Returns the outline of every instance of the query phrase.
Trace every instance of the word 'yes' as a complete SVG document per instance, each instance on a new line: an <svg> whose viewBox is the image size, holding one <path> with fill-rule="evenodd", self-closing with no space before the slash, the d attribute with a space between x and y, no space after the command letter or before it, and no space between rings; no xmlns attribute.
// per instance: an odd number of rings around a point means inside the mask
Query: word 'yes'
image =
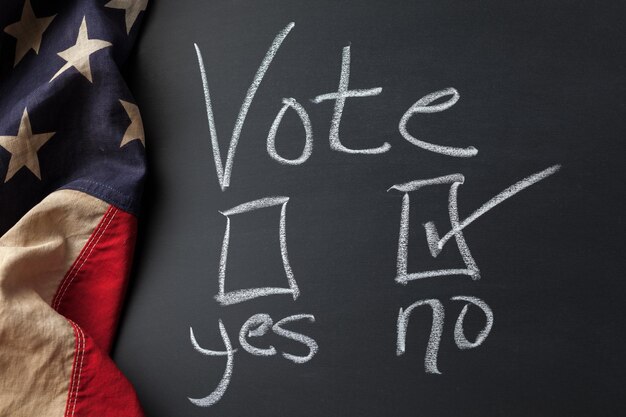
<svg viewBox="0 0 626 417"><path fill-rule="evenodd" d="M283 326L291 322L307 319L311 322L316 321L313 315L305 314L293 315L282 319L275 323L268 314L255 314L246 321L241 327L239 335L240 346L249 353L256 356L272 356L277 354L275 347L271 345L265 348L260 348L251 344L248 339L254 337L260 337L268 333L270 329L277 335L306 345L310 352L304 356L299 356L284 352L282 354L286 359L299 364L307 362L315 355L318 349L317 343L311 338L302 334L285 329ZM218 323L225 350L217 351L203 348L198 344L192 328L190 328L190 337L192 345L197 352L207 356L226 356L227 360L222 378L213 392L202 398L188 398L195 406L206 407L211 406L221 399L229 385L233 371L235 354L237 350L233 346L221 318Z"/></svg>

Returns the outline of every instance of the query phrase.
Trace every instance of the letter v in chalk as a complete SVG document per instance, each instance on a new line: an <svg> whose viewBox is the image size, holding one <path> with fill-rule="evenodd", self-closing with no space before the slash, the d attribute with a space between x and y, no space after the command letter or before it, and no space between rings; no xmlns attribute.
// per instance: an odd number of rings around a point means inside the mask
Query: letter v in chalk
<svg viewBox="0 0 626 417"><path fill-rule="evenodd" d="M224 191L230 186L230 179L233 167L235 153L247 114L258 89L271 63L282 43L292 29L296 25L292 21L276 36L267 52L248 89L236 120L232 133L226 160L225 166L223 166L222 161L213 113L208 81L203 58L198 45L194 43L202 79L207 115L212 146L217 175L221 190Z"/></svg>

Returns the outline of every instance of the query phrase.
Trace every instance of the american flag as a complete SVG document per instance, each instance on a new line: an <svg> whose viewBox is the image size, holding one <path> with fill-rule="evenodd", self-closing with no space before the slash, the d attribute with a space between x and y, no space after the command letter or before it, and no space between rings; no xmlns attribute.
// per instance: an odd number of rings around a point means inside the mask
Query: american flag
<svg viewBox="0 0 626 417"><path fill-rule="evenodd" d="M0 12L0 416L143 416L132 386L116 367L109 355L128 278L136 235L136 218L145 170L144 132L138 107L123 79L121 70L133 47L148 0L1 0Z"/></svg>

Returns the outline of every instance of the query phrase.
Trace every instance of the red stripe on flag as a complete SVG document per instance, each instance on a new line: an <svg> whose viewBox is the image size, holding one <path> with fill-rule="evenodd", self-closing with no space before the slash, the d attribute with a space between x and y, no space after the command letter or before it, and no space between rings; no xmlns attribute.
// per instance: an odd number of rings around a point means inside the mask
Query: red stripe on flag
<svg viewBox="0 0 626 417"><path fill-rule="evenodd" d="M65 317L73 321L92 337L96 344L105 352L109 352L117 324L127 283L136 237L137 222L135 217L111 205L106 212L78 257L61 282L52 303L52 307Z"/></svg>
<svg viewBox="0 0 626 417"><path fill-rule="evenodd" d="M64 417L144 417L136 395L130 383L118 369L111 359L105 354L90 336L83 331L81 327L69 320L74 329L76 340L76 349Z"/></svg>

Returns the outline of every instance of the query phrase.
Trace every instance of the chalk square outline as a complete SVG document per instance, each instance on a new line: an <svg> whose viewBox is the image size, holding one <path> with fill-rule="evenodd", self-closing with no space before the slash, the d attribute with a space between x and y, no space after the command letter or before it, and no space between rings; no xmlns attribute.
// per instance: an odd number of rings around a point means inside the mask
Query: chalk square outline
<svg viewBox="0 0 626 417"><path fill-rule="evenodd" d="M270 295L287 294L292 294L294 301L299 296L300 292L294 277L288 258L286 236L286 207L289 197L282 196L263 198L244 203L227 210L220 213L226 217L227 221L220 255L219 274L219 292L214 297L219 304L224 306L236 304L256 298ZM226 271L230 234L230 216L281 205L279 228L279 236L281 256L285 273L289 284L289 288L279 287L258 287L229 291L225 291L225 285Z"/></svg>
<svg viewBox="0 0 626 417"><path fill-rule="evenodd" d="M472 257L461 230L455 231L453 235L457 243L457 248L466 268L439 269L408 273L408 251L410 219L410 193L427 186L450 184L448 211L453 231L459 223L456 201L458 187L465 182L463 174L452 174L441 177L411 181L406 183L394 185L388 189L403 192L399 238L398 242L396 282L405 285L411 281L427 278L463 275L468 276L475 280L480 279L480 271ZM426 238L432 257L436 258L441 248L434 252L433 246L439 239L434 223L429 222L424 225L426 233Z"/></svg>

